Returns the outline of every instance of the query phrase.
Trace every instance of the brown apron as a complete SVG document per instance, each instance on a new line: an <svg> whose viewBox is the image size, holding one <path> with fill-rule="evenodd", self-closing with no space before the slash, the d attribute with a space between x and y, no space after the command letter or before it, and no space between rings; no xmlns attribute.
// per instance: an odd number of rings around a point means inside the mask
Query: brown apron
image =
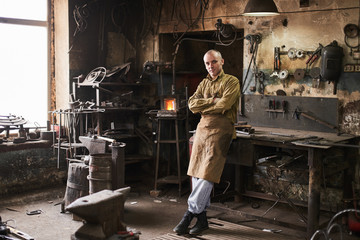
<svg viewBox="0 0 360 240"><path fill-rule="evenodd" d="M219 183L226 159L227 154L233 134L234 127L229 119L222 115L202 115L201 119L197 127L192 148L189 166L187 174L190 176L207 180L212 182Z"/></svg>

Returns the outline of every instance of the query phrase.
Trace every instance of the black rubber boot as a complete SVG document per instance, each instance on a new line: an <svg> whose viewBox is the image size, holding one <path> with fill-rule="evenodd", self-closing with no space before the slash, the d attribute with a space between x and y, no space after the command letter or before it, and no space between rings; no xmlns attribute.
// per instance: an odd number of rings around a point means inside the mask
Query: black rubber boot
<svg viewBox="0 0 360 240"><path fill-rule="evenodd" d="M189 211L187 211L184 215L182 219L179 223L173 230L175 232L180 235L186 234L188 232L188 228L191 222L195 215Z"/></svg>
<svg viewBox="0 0 360 240"><path fill-rule="evenodd" d="M206 213L206 211L204 211L201 213L196 215L197 219L197 221L195 225L190 229L189 233L194 235L199 234L203 231L209 228Z"/></svg>

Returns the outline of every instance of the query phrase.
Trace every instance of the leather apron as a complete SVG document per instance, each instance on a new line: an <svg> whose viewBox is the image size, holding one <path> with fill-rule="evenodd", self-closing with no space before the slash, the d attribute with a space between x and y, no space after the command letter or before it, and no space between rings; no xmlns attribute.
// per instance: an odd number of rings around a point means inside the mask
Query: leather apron
<svg viewBox="0 0 360 240"><path fill-rule="evenodd" d="M233 135L234 127L230 120L223 115L217 114L219 115L202 115L201 119L197 127L193 143L191 156L187 174L190 176L207 180L219 184L225 163L227 154Z"/></svg>

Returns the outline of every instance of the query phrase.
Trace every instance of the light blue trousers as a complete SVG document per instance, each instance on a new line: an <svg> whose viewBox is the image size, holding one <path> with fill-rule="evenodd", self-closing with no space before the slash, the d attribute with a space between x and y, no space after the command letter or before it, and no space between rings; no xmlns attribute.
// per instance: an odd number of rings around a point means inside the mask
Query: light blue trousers
<svg viewBox="0 0 360 240"><path fill-rule="evenodd" d="M210 206L210 197L213 187L214 183L203 179L192 177L192 191L188 199L188 210L194 214L198 214L202 212L208 207Z"/></svg>

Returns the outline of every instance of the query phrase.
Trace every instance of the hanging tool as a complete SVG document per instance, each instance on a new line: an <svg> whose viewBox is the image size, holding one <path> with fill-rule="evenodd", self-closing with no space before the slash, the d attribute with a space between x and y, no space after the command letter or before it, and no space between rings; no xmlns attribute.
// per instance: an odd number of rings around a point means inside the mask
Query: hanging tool
<svg viewBox="0 0 360 240"><path fill-rule="evenodd" d="M289 73L288 70L285 69L285 70L280 71L279 75L279 79L282 81L284 89L286 87L286 83L285 81L288 77Z"/></svg>
<svg viewBox="0 0 360 240"><path fill-rule="evenodd" d="M271 114L276 107L276 104L274 98L273 100L269 100L269 106L268 104L269 110L268 109L269 113L269 118L271 118L271 115L273 114Z"/></svg>
<svg viewBox="0 0 360 240"><path fill-rule="evenodd" d="M319 43L319 47L313 52L311 56L307 59L306 64L306 65L310 67L319 57L320 59L321 53L321 51L323 47L323 45Z"/></svg>
<svg viewBox="0 0 360 240"><path fill-rule="evenodd" d="M277 109L276 108L276 102L274 98L272 101L273 110Z"/></svg>
<svg viewBox="0 0 360 240"><path fill-rule="evenodd" d="M294 118L298 120L299 120L299 116L301 112L298 106L297 106L294 111L294 112L292 116L292 118Z"/></svg>
<svg viewBox="0 0 360 240"><path fill-rule="evenodd" d="M260 94L264 94L264 88L265 90L264 82L265 76L264 72L260 71L255 75L255 80L258 84L258 91Z"/></svg>
<svg viewBox="0 0 360 240"><path fill-rule="evenodd" d="M283 100L282 103L283 118L285 118L285 113L287 109L287 101Z"/></svg>
<svg viewBox="0 0 360 240"><path fill-rule="evenodd" d="M288 51L288 55L287 53L288 56L291 60L296 58L296 54L297 50L294 48L290 48Z"/></svg>
<svg viewBox="0 0 360 240"><path fill-rule="evenodd" d="M280 70L280 47L275 47L274 50L274 70L277 71L275 70Z"/></svg>

